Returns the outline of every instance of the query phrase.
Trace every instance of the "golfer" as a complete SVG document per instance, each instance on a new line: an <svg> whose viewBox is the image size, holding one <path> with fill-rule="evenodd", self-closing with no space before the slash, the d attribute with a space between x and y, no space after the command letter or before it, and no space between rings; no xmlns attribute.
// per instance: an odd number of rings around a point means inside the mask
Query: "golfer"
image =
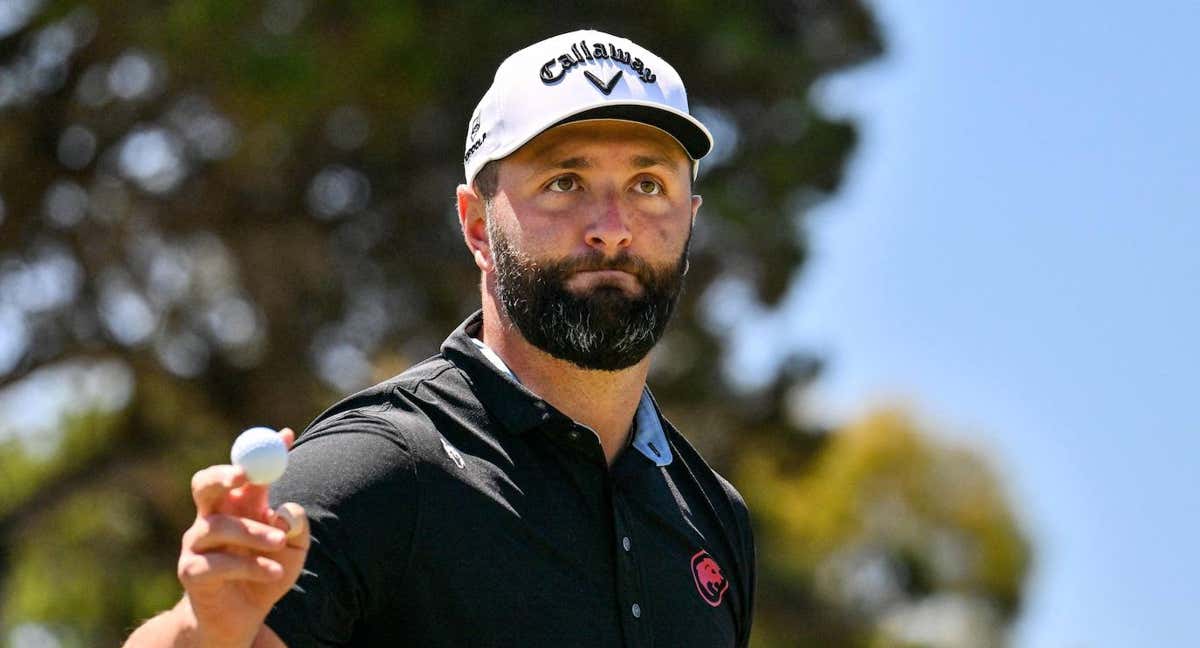
<svg viewBox="0 0 1200 648"><path fill-rule="evenodd" d="M248 484L241 468L210 466L192 478L197 520L184 536L177 573L187 593L177 606L144 624L129 639L130 646L646 646L695 648L748 645L755 579L753 542L745 502L662 415L646 384L651 350L665 331L688 271L688 246L701 200L692 190L698 163L712 147L711 134L688 111L685 89L676 71L661 58L627 39L591 30L558 35L516 52L502 63L468 124L464 151L465 183L456 188L459 223L467 249L481 274L481 307L448 336L436 356L330 407L296 439L290 429L280 433L291 448L286 475L270 488Z"/></svg>

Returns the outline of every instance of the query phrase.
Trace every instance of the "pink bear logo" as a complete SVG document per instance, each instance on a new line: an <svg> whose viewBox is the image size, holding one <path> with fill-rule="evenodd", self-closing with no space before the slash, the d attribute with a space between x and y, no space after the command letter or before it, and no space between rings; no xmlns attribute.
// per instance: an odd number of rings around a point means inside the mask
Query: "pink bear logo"
<svg viewBox="0 0 1200 648"><path fill-rule="evenodd" d="M705 602L711 606L716 607L720 605L724 594L728 589L729 584L717 562L706 550L700 550L691 558L691 570L698 591Z"/></svg>

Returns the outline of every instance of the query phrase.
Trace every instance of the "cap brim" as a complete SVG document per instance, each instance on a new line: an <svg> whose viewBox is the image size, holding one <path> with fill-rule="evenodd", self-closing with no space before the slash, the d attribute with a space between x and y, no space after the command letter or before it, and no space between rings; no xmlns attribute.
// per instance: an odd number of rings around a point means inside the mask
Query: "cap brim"
<svg viewBox="0 0 1200 648"><path fill-rule="evenodd" d="M659 105L630 104L626 103L619 104L613 103L590 108L571 115L545 128L541 132L565 124L580 121L602 119L613 119L647 124L664 131L678 141L690 157L694 160L699 160L709 153L713 144L711 135L706 128L691 116L669 110Z"/></svg>
<svg viewBox="0 0 1200 648"><path fill-rule="evenodd" d="M466 182L470 184L480 169L488 162L505 158L537 136L555 127L569 123L589 120L612 119L645 124L663 131L677 141L692 160L692 171L693 179L697 176L699 160L711 151L714 142L710 133L698 120L685 112L678 111L658 103L625 100L620 102L605 102L590 106L585 106L549 124L512 139L507 145L475 160L466 177Z"/></svg>

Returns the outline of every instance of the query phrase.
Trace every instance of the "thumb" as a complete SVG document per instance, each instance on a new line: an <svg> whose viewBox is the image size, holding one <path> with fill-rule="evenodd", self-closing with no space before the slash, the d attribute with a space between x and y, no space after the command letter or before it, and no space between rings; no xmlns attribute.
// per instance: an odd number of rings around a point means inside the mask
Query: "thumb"
<svg viewBox="0 0 1200 648"><path fill-rule="evenodd" d="M310 539L308 520L304 508L295 502L288 502L283 504L274 511L272 525L286 533L288 547L300 549L307 549Z"/></svg>
<svg viewBox="0 0 1200 648"><path fill-rule="evenodd" d="M272 525L286 532L286 544L284 548L273 553L271 557L278 561L284 572L284 581L289 588L297 582L305 563L310 543L309 525L304 509L299 504L288 502L277 508L273 513Z"/></svg>

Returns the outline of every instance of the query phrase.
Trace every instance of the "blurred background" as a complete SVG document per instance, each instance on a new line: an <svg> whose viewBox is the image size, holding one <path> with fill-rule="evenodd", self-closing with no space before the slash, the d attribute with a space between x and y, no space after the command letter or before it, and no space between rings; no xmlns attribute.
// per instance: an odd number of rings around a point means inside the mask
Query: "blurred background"
<svg viewBox="0 0 1200 648"><path fill-rule="evenodd" d="M681 311L656 355L651 384L669 416L744 493L755 517L760 569L755 647L1188 646L1200 600L1200 567L1194 557L1198 415L1189 403L1200 352L1193 333L1199 327L1200 221L1192 213L1200 195L1195 69L1200 5L1062 2L1036 8L979 3L833 0L564 3L255 0L127 1L0 0L0 645L28 648L112 645L181 595L174 573L180 535L194 516L187 485L196 468L226 460L233 436L251 424L302 427L338 396L391 376L427 356L478 303L476 272L461 243L452 206L468 116L506 54L546 36L587 25L626 35L673 62L687 82L693 108L718 139L697 186L705 198Z"/></svg>

